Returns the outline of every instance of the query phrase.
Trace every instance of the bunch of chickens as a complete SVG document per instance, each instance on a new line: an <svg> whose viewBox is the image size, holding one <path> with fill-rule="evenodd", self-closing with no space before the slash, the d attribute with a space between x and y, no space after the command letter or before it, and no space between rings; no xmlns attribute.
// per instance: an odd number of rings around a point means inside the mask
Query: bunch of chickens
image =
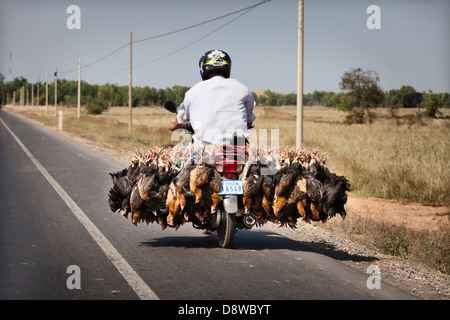
<svg viewBox="0 0 450 320"><path fill-rule="evenodd" d="M280 226L287 225L295 229L298 219L302 218L305 222L316 221L324 222L339 213L345 219L346 213L344 206L347 201L347 193L350 189L349 181L344 177L331 173L325 165L328 155L320 152L318 148L313 150L303 149L275 149L259 148L249 156L254 159L249 161L244 172L244 187L243 204L245 213L254 213L257 223L261 225L268 221L276 222Z"/></svg>
<svg viewBox="0 0 450 320"><path fill-rule="evenodd" d="M215 169L214 154L216 145L209 148L177 145L169 148L156 147L146 150L137 150L132 155L132 162L130 166L118 172L110 173L114 185L109 192L109 206L114 213L119 210L126 219L131 213L131 222L136 225L141 222L152 223L156 221L164 229L168 226L177 228L186 222L192 222L193 226L199 228L207 228L207 215L215 212L223 198L220 194L221 190L221 176ZM350 186L346 178L330 172L325 165L328 155L320 152L318 148L311 150L268 148L249 145L245 151L247 161L240 177L243 181L244 193L240 198L239 206L246 214L250 213L255 216L258 225L262 225L269 221L285 226L295 227L299 218L307 222L314 221L325 221L339 213L344 218L346 214L344 207Z"/></svg>
<svg viewBox="0 0 450 320"><path fill-rule="evenodd" d="M126 219L131 212L132 223L136 225L140 222L152 223L156 221L164 229L169 226L178 228L183 223L189 221L201 228L207 214L215 211L222 198L218 194L221 190L221 177L215 169L213 161L204 148L197 150L193 146L161 148L157 147L145 151L139 150L132 154L132 164L127 168L115 173L110 173L114 185L109 192L109 206L113 212L119 210Z"/></svg>

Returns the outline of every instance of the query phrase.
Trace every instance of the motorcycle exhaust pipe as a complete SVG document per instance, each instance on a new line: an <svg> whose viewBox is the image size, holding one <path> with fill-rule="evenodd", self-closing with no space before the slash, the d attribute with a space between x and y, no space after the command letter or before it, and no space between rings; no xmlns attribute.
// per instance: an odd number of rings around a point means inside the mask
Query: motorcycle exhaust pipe
<svg viewBox="0 0 450 320"><path fill-rule="evenodd" d="M252 214L245 214L243 218L243 222L246 227L251 228L255 225L256 221L256 217Z"/></svg>

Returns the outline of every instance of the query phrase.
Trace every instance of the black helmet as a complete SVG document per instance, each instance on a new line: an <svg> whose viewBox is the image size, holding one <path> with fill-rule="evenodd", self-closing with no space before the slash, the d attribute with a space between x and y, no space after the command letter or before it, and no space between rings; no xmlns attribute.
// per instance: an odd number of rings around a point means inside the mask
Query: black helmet
<svg viewBox="0 0 450 320"><path fill-rule="evenodd" d="M225 78L229 78L231 70L231 59L229 55L225 52L221 50L209 50L200 58L199 63L200 73L203 81L204 80L208 79L208 75L211 73L222 73Z"/></svg>

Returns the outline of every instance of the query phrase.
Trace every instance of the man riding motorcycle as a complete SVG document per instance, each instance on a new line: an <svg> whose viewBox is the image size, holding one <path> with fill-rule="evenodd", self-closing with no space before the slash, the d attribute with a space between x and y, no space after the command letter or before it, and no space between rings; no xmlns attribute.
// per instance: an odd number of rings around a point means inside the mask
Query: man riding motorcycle
<svg viewBox="0 0 450 320"><path fill-rule="evenodd" d="M202 80L187 91L184 100L178 110L177 119L169 124L169 130L174 131L190 123L194 131L193 139L195 144L210 144L225 145L233 143L235 138L248 138L248 128L256 118L252 111L255 104L253 95L246 86L237 80L230 78L231 66L231 58L227 53L221 50L209 50L199 59L199 67Z"/></svg>
<svg viewBox="0 0 450 320"><path fill-rule="evenodd" d="M242 194L242 180L236 180L242 171L245 160L244 148L246 139L249 135L248 131L256 117L252 112L255 104L253 95L245 85L234 79L230 78L231 66L231 59L227 53L221 50L209 50L199 59L199 66L202 80L187 91L184 100L177 110L177 119L169 124L169 129L173 131L180 128L186 128L186 125L190 124L194 133L192 138L195 145L219 147L214 154L216 169L221 174L222 188L222 193L226 192L221 205L209 216L210 222L204 232L209 233L216 229L220 247L231 247L237 225L238 201L237 194ZM244 219L239 215L240 220Z"/></svg>

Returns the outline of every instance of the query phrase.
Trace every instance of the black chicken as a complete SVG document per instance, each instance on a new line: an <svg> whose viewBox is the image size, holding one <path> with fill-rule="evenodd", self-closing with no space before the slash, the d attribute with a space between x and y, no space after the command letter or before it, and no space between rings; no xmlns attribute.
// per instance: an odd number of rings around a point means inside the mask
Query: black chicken
<svg viewBox="0 0 450 320"><path fill-rule="evenodd" d="M139 170L137 164L134 163L127 168L115 173L110 173L113 182L113 186L109 192L109 198L108 203L112 211L115 212L120 209L120 213L127 218L128 214L131 210L130 204L130 200L132 188L135 183L138 176Z"/></svg>
<svg viewBox="0 0 450 320"><path fill-rule="evenodd" d="M347 201L347 191L350 191L350 184L348 180L343 176L339 176L333 173L330 173L325 180L323 184L323 196L322 203L324 215L322 221L339 214L345 219L346 213L344 206Z"/></svg>
<svg viewBox="0 0 450 320"><path fill-rule="evenodd" d="M258 195L262 195L261 191L261 187L263 179L262 174L261 176L259 165L255 163L251 165L246 174L243 186L243 202L245 213L249 213L253 211L252 209L252 205L255 205L255 199Z"/></svg>

